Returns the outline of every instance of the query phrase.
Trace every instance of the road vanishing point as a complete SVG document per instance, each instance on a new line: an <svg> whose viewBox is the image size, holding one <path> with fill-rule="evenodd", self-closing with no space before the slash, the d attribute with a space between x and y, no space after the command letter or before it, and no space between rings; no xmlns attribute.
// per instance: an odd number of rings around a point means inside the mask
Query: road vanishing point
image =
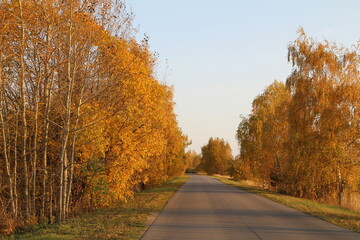
<svg viewBox="0 0 360 240"><path fill-rule="evenodd" d="M211 177L198 175L190 175L188 182L171 198L165 208L161 212L143 236L142 240L190 240L195 239L210 240L214 239L225 240L319 240L360 240L360 234L345 229L272 201L260 196L240 190L231 186L226 185Z"/></svg>

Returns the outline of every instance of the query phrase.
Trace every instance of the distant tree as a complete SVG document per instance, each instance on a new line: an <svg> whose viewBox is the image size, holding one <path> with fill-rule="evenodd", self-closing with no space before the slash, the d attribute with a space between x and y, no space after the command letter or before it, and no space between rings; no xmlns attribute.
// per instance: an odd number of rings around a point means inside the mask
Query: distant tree
<svg viewBox="0 0 360 240"><path fill-rule="evenodd" d="M187 166L188 168L193 169L197 169L200 164L201 160L201 156L193 150L190 150L186 152Z"/></svg>
<svg viewBox="0 0 360 240"><path fill-rule="evenodd" d="M201 149L202 152L200 168L208 174L226 174L227 172L229 161L233 160L231 149L229 143L224 141L223 139L215 138L216 139L210 138L208 144L203 146Z"/></svg>

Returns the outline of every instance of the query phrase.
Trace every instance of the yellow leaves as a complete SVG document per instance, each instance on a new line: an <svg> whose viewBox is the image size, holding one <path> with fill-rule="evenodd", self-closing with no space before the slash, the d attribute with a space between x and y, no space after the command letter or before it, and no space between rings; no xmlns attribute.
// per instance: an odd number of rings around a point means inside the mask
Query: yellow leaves
<svg viewBox="0 0 360 240"><path fill-rule="evenodd" d="M3 1L0 5L0 46L2 70L1 78L12 81L2 85L2 104L5 108L6 131L4 144L9 144L3 151L11 153L11 166L23 159L24 167L10 169L13 173L9 181L18 178L17 185L29 180L31 187L33 204L31 208L32 214L57 212L60 221L72 204L89 205L109 204L113 199L122 199L132 195L134 185L141 183L158 184L182 172L182 157L185 141L174 115L172 93L170 88L158 82L153 75L155 60L147 45L125 36L131 28L122 25L118 27L112 19L116 11L123 10L119 8L120 1L66 1L52 0L36 2L22 0L24 16L18 17L19 5L16 1ZM24 204L29 199L25 190L19 193L19 209L28 209L28 204ZM127 23L131 22L131 16L124 12L117 17ZM16 99L24 99L21 110ZM8 203L9 193L0 200ZM29 166L32 173L28 174L25 164ZM22 83L26 86L23 90L18 88ZM20 112L25 114L20 122ZM54 217L42 215L41 219ZM121 37L116 36L120 32L125 32ZM48 196L52 196L54 200L49 202ZM26 49L20 48L25 41ZM12 64L20 61L24 64ZM19 149L23 149L23 157ZM20 83L19 75L23 76ZM21 34L20 29L26 30Z"/></svg>
<svg viewBox="0 0 360 240"><path fill-rule="evenodd" d="M99 150L85 156L96 156L105 158L106 178L110 188L112 198L123 199L132 195L134 186L139 183L160 184L176 174L181 174L184 170L184 163L180 157L184 150L184 138L178 127L175 115L173 112L172 89L156 81L152 76L152 60L147 52L131 42L127 43L119 39L111 38L106 44L112 46L111 51L102 47L105 59L104 64L109 64L114 67L103 66L109 70L113 87L109 93L108 100L120 104L121 108L114 104L105 105L94 100L84 111L90 110L96 113L95 118L101 118L101 114L106 116L108 111L119 109L116 114L96 125L96 128L90 128L88 133L84 134L83 139L102 133L102 141L93 146ZM83 157L86 149L83 149Z"/></svg>
<svg viewBox="0 0 360 240"><path fill-rule="evenodd" d="M42 163L47 161L53 165L49 167L49 172L55 172L57 167L66 161L74 160L74 178L70 177L72 169L63 167L63 173L69 173L67 179L61 179L63 183L73 184L78 194L85 191L89 199L95 198L102 203L117 198L124 198L131 195L135 184L148 182L158 184L183 171L182 155L184 151L185 139L177 123L173 108L174 102L171 88L158 82L154 77L154 67L156 59L146 45L124 35L120 37L116 35L121 31L112 32L111 27L125 32L131 29L120 29L112 22L100 22L114 13L113 1L66 1L48 0L38 4L34 1L23 1L26 32L26 42L29 48L25 50L26 65L27 89L26 98L29 109L27 113L30 124L36 121L33 115L34 102L39 101L39 113L36 118L39 123L38 136L29 136L29 149L33 138L43 139L43 124L50 120L46 145L48 149L47 155L39 154L47 157ZM8 38L0 38L0 46L9 53L19 46L19 21L11 11L17 11L16 4L4 3L10 6L1 5L0 34ZM6 71L7 79L17 79L19 68L14 65L12 70ZM54 184L59 186L59 177L49 176ZM17 56L6 55L11 57L9 63L18 61ZM131 22L129 14L118 17ZM59 148L69 159L65 157L58 158ZM105 196L104 186L108 187L109 197ZM38 191L38 195L46 196Z"/></svg>
<svg viewBox="0 0 360 240"><path fill-rule="evenodd" d="M300 29L299 38L289 45L289 60L293 65L293 72L288 78L286 87L281 83L275 82L253 101L253 110L250 116L243 119L238 128L237 135L241 149L240 162L232 166L233 175L239 174L240 178L247 175L260 179L269 187L275 187L297 195L324 199L334 197L340 202L344 189L359 190L358 167L360 149L358 139L360 131L359 125L360 87L359 57L356 48L349 49L327 42L319 43L306 36L304 30ZM249 171L249 174L242 174Z"/></svg>
<svg viewBox="0 0 360 240"><path fill-rule="evenodd" d="M207 145L204 145L201 149L202 154L200 168L209 174L221 174L223 175L227 173L228 165L232 160L232 154L231 149L229 144L222 139L216 138L210 138Z"/></svg>

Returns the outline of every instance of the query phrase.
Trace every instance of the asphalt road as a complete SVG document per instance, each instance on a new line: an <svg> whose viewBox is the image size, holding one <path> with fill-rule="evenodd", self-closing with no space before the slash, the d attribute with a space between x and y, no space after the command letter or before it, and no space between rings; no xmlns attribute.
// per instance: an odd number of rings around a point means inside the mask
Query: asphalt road
<svg viewBox="0 0 360 240"><path fill-rule="evenodd" d="M226 185L211 177L195 175L192 175L188 181L170 200L162 212L161 212L142 238L144 240L173 239L182 240L201 239L208 240L212 239L251 240L318 240L322 239L329 240L360 240L360 234L349 231L311 216L305 214L257 195L239 190L233 187Z"/></svg>

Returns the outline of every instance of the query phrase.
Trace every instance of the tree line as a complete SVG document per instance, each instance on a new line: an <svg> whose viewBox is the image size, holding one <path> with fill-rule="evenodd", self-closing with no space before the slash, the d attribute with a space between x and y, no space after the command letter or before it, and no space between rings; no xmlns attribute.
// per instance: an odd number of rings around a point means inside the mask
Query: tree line
<svg viewBox="0 0 360 240"><path fill-rule="evenodd" d="M133 14L127 10L124 1L98 0L0 0L0 124L1 128L0 151L0 224L3 229L27 225L39 222L49 222L65 220L71 213L81 209L109 205L120 199L124 200L133 195L135 189L159 184L184 172L186 163L184 149L188 142L178 125L173 109L173 89L155 78L156 56L150 52L147 38L140 42L134 39L135 30L131 25Z"/></svg>
<svg viewBox="0 0 360 240"><path fill-rule="evenodd" d="M278 190L296 196L324 200L329 200L342 204L352 193L360 192L360 66L359 43L349 49L329 41L318 42L306 35L303 29L300 29L298 38L288 46L288 58L292 65L292 71L285 84L276 81L265 89L265 91L253 100L251 115L242 118L237 131L237 138L241 149L239 158L233 164L231 174L238 179L256 179L265 187Z"/></svg>

